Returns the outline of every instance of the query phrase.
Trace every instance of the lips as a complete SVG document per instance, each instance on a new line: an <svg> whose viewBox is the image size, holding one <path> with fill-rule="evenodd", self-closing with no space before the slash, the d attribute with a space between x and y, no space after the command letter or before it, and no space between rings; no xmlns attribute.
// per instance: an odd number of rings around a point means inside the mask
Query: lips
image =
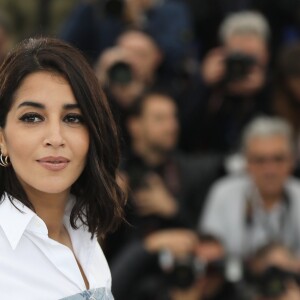
<svg viewBox="0 0 300 300"><path fill-rule="evenodd" d="M36 161L43 167L48 170L53 171L59 171L67 167L70 161L70 160L64 157L59 156L59 157L50 156L48 157L44 157Z"/></svg>

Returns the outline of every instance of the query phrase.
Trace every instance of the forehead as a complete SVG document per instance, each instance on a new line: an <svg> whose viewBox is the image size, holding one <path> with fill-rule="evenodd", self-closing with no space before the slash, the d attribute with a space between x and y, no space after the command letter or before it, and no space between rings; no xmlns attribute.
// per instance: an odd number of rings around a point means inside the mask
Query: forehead
<svg viewBox="0 0 300 300"><path fill-rule="evenodd" d="M131 32L133 33L129 33L125 34L119 39L118 44L123 47L132 49L133 50L141 51L142 50L146 52L153 52L157 51L156 45L155 44L150 38L143 34L138 32Z"/></svg>
<svg viewBox="0 0 300 300"><path fill-rule="evenodd" d="M143 105L143 113L146 114L155 114L159 113L172 112L176 111L176 107L174 103L171 99L166 96L160 95L152 95L148 97L147 98Z"/></svg>
<svg viewBox="0 0 300 300"><path fill-rule="evenodd" d="M49 104L53 103L56 101L62 101L70 103L75 103L77 102L73 94L73 92L67 80L63 76L58 74L45 71L40 71L28 75L23 79L20 85L14 94L13 101L13 106L24 100L29 100L48 103Z"/></svg>
<svg viewBox="0 0 300 300"><path fill-rule="evenodd" d="M256 154L265 154L269 153L286 152L290 152L291 150L290 144L288 138L285 137L281 135L272 135L274 136L258 137L250 137L246 145L246 147L247 153Z"/></svg>
<svg viewBox="0 0 300 300"><path fill-rule="evenodd" d="M247 54L257 56L259 57L265 55L267 50L267 46L265 41L260 37L258 35L252 34L243 35L241 34L237 34L229 37L226 42L226 46L230 49L236 51L241 51Z"/></svg>

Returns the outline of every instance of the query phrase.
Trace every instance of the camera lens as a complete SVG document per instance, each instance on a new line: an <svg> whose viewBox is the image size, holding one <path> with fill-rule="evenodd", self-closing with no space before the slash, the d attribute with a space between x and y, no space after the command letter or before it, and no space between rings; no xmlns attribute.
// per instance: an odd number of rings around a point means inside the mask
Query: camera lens
<svg viewBox="0 0 300 300"><path fill-rule="evenodd" d="M257 283L257 287L260 295L266 297L278 297L282 295L285 291L287 282L293 278L292 274L289 272L276 267L271 267L267 269L258 277Z"/></svg>
<svg viewBox="0 0 300 300"><path fill-rule="evenodd" d="M112 84L117 84L126 85L130 83L133 79L133 75L131 67L128 63L124 62L118 62L114 64L109 68L108 73L109 82Z"/></svg>
<svg viewBox="0 0 300 300"><path fill-rule="evenodd" d="M226 57L225 61L226 69L225 77L225 81L229 82L230 81L234 81L239 80L245 78L248 74L250 70L250 69L256 62L255 58L249 55L239 52L233 52L235 53L231 53Z"/></svg>
<svg viewBox="0 0 300 300"><path fill-rule="evenodd" d="M195 281L196 277L195 275L193 263L190 261L187 261L183 262L176 262L173 272L172 272L170 277L172 285L181 288L186 288L191 286Z"/></svg>

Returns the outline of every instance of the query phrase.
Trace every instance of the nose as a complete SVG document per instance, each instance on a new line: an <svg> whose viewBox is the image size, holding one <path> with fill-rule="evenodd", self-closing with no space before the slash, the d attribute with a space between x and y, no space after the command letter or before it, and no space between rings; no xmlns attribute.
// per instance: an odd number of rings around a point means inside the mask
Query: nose
<svg viewBox="0 0 300 300"><path fill-rule="evenodd" d="M54 121L56 122L49 122L46 129L45 134L44 142L44 146L48 147L50 146L54 148L64 147L65 143L65 139L64 139L62 130L62 126L59 121Z"/></svg>

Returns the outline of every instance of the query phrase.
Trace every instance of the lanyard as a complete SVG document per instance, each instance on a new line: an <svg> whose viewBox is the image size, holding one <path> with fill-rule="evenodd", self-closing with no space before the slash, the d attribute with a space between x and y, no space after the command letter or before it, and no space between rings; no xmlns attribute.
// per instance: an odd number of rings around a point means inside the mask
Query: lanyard
<svg viewBox="0 0 300 300"><path fill-rule="evenodd" d="M278 242L285 242L286 234L291 226L289 221L290 207L290 200L285 190L283 195L277 216L270 212L270 216L265 210L259 200L259 194L253 190L246 198L245 212L244 215L245 235L244 244L245 248L244 249L248 251L259 246L260 243L265 242L277 241ZM275 217L275 223L272 217Z"/></svg>

